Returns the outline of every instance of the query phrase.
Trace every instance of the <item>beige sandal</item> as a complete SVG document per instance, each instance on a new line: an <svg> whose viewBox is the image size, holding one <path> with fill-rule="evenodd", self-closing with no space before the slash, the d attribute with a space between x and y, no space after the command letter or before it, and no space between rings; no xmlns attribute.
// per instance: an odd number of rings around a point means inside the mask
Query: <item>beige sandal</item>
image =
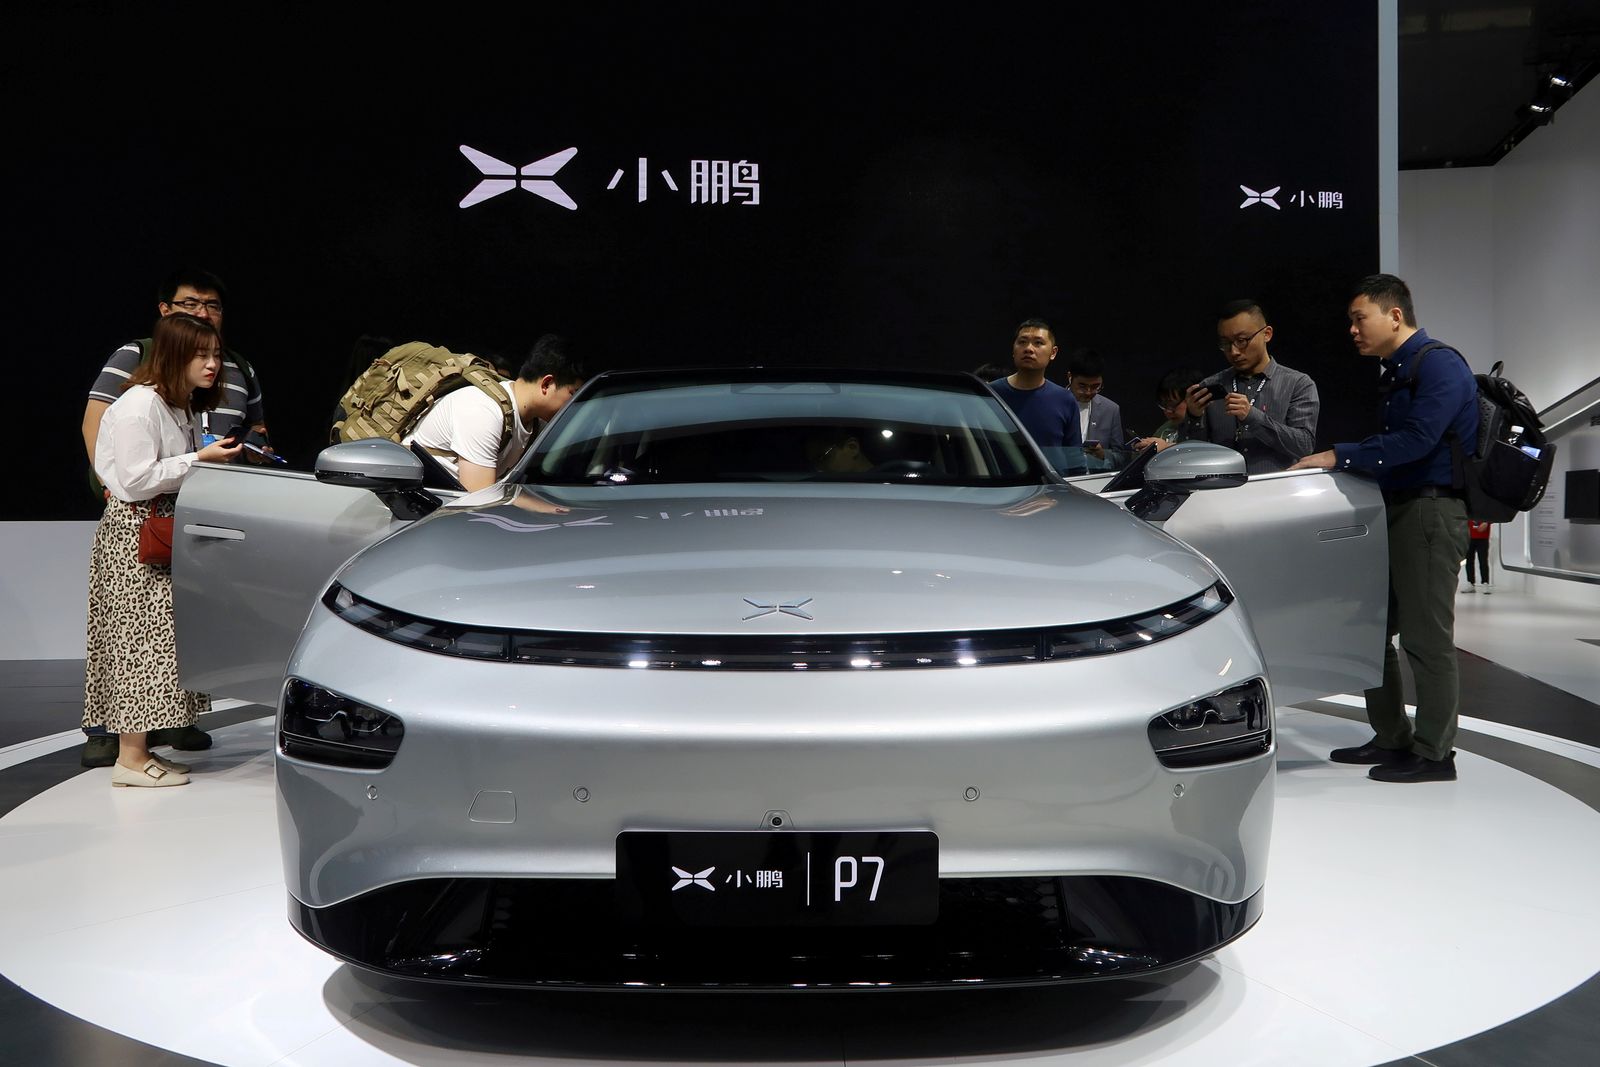
<svg viewBox="0 0 1600 1067"><path fill-rule="evenodd" d="M151 757L137 770L118 763L112 767L111 783L113 787L162 787L187 785L190 780L187 775L180 772L168 770L155 757Z"/></svg>

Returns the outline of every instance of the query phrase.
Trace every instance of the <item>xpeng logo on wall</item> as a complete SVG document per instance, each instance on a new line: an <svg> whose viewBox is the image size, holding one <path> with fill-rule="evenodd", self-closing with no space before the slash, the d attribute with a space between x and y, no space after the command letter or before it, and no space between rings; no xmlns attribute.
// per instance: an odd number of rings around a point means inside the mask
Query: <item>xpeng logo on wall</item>
<svg viewBox="0 0 1600 1067"><path fill-rule="evenodd" d="M458 204L464 210L518 188L568 210L577 211L580 205L556 179L559 171L578 154L578 147L571 147L517 167L470 146L460 144L459 149L483 177ZM760 169L757 163L742 159L737 161L697 159L688 162L689 203L693 204L758 206L760 202ZM609 193L621 189L634 193L638 204L648 201L654 175L647 157L640 157L626 167L617 167L603 191ZM681 187L669 168L661 168L658 173L668 195L682 195ZM623 178L631 170L636 180L625 184Z"/></svg>
<svg viewBox="0 0 1600 1067"><path fill-rule="evenodd" d="M1282 210L1275 199L1282 186L1275 186L1263 192L1259 192L1240 183L1239 188L1245 195L1244 201L1239 205L1241 209L1260 204L1276 210Z"/></svg>
<svg viewBox="0 0 1600 1067"><path fill-rule="evenodd" d="M570 210L577 210L577 205L553 179L559 170L577 154L577 148L571 147L518 168L463 144L459 149L484 177L463 199L459 206L464 209L520 187L526 191Z"/></svg>
<svg viewBox="0 0 1600 1067"><path fill-rule="evenodd" d="M1285 203L1291 207L1340 210L1345 208L1343 191L1325 189L1313 191L1302 188L1297 190L1292 189L1287 193ZM1238 187L1244 195L1244 199L1238 206L1241 211L1257 205L1268 207L1275 211L1284 210L1278 199L1284 188L1281 184L1259 192L1250 186L1239 183Z"/></svg>

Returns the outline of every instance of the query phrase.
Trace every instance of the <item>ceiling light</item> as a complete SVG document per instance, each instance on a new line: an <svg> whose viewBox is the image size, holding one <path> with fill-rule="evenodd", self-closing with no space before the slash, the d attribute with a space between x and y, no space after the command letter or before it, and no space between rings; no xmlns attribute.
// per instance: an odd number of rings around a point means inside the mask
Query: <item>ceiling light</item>
<svg viewBox="0 0 1600 1067"><path fill-rule="evenodd" d="M1553 121L1557 103L1548 91L1541 91L1532 101L1517 110L1518 117L1535 126L1543 126Z"/></svg>

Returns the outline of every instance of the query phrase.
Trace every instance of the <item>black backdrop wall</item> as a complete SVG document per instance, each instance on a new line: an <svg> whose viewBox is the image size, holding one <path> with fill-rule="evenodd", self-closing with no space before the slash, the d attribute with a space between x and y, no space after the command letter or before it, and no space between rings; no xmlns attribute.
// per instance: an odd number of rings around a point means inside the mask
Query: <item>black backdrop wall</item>
<svg viewBox="0 0 1600 1067"><path fill-rule="evenodd" d="M16 389L26 391L23 451L42 451L29 492L4 504L8 518L93 518L78 430L86 390L109 351L150 329L158 279L179 262L203 265L228 280L227 336L260 370L273 439L297 466L309 466L345 380L352 341L365 332L518 358L542 331L575 333L599 366L744 362L919 366L958 369L1007 360L1015 322L1039 314L1054 323L1064 350L1091 345L1110 360L1106 387L1131 431L1155 428L1154 381L1174 364L1216 368L1215 307L1240 295L1260 299L1276 326L1273 355L1319 379L1325 443L1365 430L1373 377L1344 338L1343 307L1350 282L1378 267L1376 5L1241 0L1154 19L1149 11L1066 8L1050 19L995 5L947 13L906 5L855 10L771 5L747 16L654 8L565 15L536 6L355 14L302 4L181 9L70 3L46 15L4 15L5 203ZM517 187L462 208L483 175L460 146L516 168L576 150L521 177L554 182L575 209Z"/></svg>

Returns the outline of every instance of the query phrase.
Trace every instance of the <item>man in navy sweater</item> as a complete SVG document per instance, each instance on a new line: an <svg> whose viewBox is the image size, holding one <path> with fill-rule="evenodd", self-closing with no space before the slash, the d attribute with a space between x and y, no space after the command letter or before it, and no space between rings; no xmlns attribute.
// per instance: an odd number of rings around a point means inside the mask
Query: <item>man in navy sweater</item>
<svg viewBox="0 0 1600 1067"><path fill-rule="evenodd" d="M1035 440L1054 461L1063 447L1082 447L1078 402L1070 390L1047 380L1044 374L1059 351L1052 328L1041 319L1033 318L1022 322L1014 333L1012 355L1015 373L989 383Z"/></svg>

